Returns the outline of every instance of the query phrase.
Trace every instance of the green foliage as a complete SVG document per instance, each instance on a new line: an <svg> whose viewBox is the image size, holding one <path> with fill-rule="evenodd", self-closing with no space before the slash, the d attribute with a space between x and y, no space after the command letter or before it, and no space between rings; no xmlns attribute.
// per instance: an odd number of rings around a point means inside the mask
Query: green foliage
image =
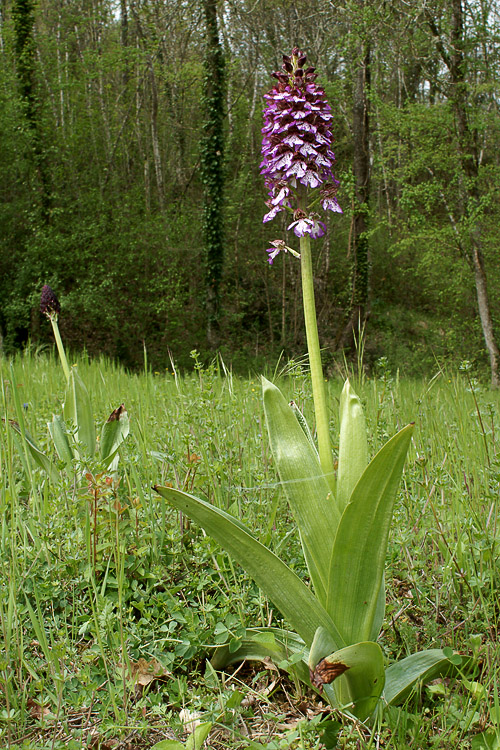
<svg viewBox="0 0 500 750"><path fill-rule="evenodd" d="M484 344L476 309L474 280L461 249L474 225L480 226L494 322L498 319L498 121L495 102L498 74L496 57L482 55L482 45L494 44L496 26L487 5L467 18L468 119L480 157L474 189L478 197L460 214L461 169L457 157L457 130L448 73L434 39L446 42L450 29L450 3L436 7L437 38L416 5L375 3L365 8L350 2L344 11L325 0L314 0L298 22L291 3L281 10L277 24L274 5L256 6L246 1L219 18L220 40L209 60L205 19L175 3L160 11L150 0L129 10L126 35L108 0L98 3L85 13L71 3L59 7L47 1L7 3L2 15L0 58L0 165L3 178L0 188L0 330L4 351L11 354L31 341L38 345L52 344L52 333L37 311L40 285L53 284L64 303L60 326L69 350L118 358L126 367L141 368L145 340L153 369L164 370L170 350L181 367L190 367L189 352L195 345L208 362L214 349L206 344L207 276L221 299L218 340L225 359L245 375L284 350L287 356L300 356L306 347L297 296L297 270L285 259L278 261L279 274L270 274L264 257L271 227L262 224L266 195L259 172L261 105L266 79L293 35L325 73L323 82L334 112L333 129L344 213L316 245L313 267L321 333L333 372L343 355L332 351L350 305L349 276L353 255L348 251L353 198L351 130L355 53L368 26L376 70L372 71L370 106L372 167L368 241L371 270L369 318L366 330L367 368L387 354L408 374L427 373L435 361L456 363L468 355L485 370ZM32 88L32 124L20 85L19 73ZM150 129L156 117L158 154ZM287 222L273 231L285 233Z"/></svg>
<svg viewBox="0 0 500 750"><path fill-rule="evenodd" d="M257 741L270 750L288 747L319 750L327 731L336 734L339 747L371 742L363 726L337 714L331 716L299 682L310 668L303 643L284 629L282 613L266 601L257 588L212 539L182 519L150 488L158 480L206 497L251 529L300 579L306 576L300 540L284 502L284 492L270 456L258 383L225 374L220 362L205 368L199 355L197 373L183 377L177 372L130 374L108 360L71 359L92 396L94 414L109 414L118 397L126 401L131 421L131 433L121 447L122 457L111 486L93 473L92 490L98 487L97 522L98 533L97 566L93 565L92 537L85 520L94 498L85 482L76 493L73 476L60 461L46 427L64 400L66 382L59 363L30 349L11 363L0 360L2 414L17 421L16 393L26 429L57 469L58 483L28 457L27 470L14 441L16 432L0 423L0 548L3 596L0 602L0 727L2 744L23 747L33 750L52 745L78 748L91 741L89 728L94 727L102 744L130 736L148 746L175 736L184 746L188 738L180 716L182 708L201 713L200 722L213 721L210 742L245 748ZM408 696L401 707L389 708L373 729L373 737L402 750L410 744L456 747L493 742L497 732L498 648L494 636L498 618L497 530L494 524L498 495L498 394L482 388L473 373L440 372L430 381L401 379L387 361L378 365L376 378L363 377L355 384L365 410L370 456L376 453L401 424L417 420L386 557L387 614L379 642L390 665L420 649L440 651L445 643L461 653L473 653L475 667L472 676L440 679ZM220 662L238 660L238 646L257 657L265 648L273 664L295 676L292 684L271 665L205 674L204 659L224 643ZM311 423L312 399L307 376L294 364L279 383L287 400L293 398ZM167 673L140 690L118 664L138 664L141 657L157 675L163 668ZM330 403L340 401L342 383L332 379L327 384ZM34 622L43 623L48 653L35 633ZM292 711L291 703L312 710L306 719ZM257 624L256 632L244 627L249 620ZM264 716L267 736L261 737ZM242 721L249 733L241 736ZM85 724L91 708L92 724Z"/></svg>

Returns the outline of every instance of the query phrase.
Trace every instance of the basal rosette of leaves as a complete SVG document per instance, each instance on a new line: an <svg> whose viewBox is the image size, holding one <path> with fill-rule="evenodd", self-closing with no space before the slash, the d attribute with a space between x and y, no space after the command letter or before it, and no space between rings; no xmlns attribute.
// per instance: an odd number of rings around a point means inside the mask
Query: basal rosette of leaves
<svg viewBox="0 0 500 750"><path fill-rule="evenodd" d="M263 378L263 397L270 442L277 469L293 513L311 583L311 588L236 518L204 500L172 488L156 486L155 490L178 509L193 519L239 562L279 610L292 629L249 628L242 642L219 649L212 662L217 669L237 660L269 658L288 669L295 677L324 694L332 705L365 720L386 706L401 703L419 682L454 673L459 658L448 650L434 649L414 654L388 667L377 639L383 623L385 606L384 565L394 505L413 428L410 424L388 441L369 463L365 422L360 401L347 381L341 396L338 470L334 493L322 470L317 452L302 416L300 421L277 387Z"/></svg>

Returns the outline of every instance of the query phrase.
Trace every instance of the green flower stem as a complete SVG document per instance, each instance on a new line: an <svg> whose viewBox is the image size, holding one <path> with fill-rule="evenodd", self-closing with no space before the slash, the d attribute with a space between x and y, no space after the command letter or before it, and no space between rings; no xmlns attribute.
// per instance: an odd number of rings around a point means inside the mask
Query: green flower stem
<svg viewBox="0 0 500 750"><path fill-rule="evenodd" d="M319 456L322 469L331 485L334 477L334 468L331 448L327 407L316 315L313 280L310 239L309 235L304 235L300 240L303 303L306 331L307 344L309 356L318 443Z"/></svg>
<svg viewBox="0 0 500 750"><path fill-rule="evenodd" d="M50 317L50 321L52 325L53 330L55 339L62 366L67 382L69 382L70 376L70 371L67 360L62 340L60 334L57 321L57 315L53 314Z"/></svg>

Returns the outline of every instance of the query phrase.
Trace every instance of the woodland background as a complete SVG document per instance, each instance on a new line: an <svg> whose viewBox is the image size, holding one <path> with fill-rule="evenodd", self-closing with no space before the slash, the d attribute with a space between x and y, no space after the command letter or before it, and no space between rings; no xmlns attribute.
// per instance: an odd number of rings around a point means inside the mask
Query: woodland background
<svg viewBox="0 0 500 750"><path fill-rule="evenodd" d="M327 365L352 348L354 335L364 324L364 358L369 366L384 356L407 375L423 373L446 361L471 360L497 383L498 351L494 336L500 325L500 120L499 116L500 8L495 0L220 0L0 0L0 341L6 355L30 341L36 345L52 342L50 327L38 311L42 284L52 285L62 304L60 327L68 348L106 354L132 368L142 365L144 344L153 368L168 367L170 351L177 364L188 367L192 348L209 358L217 348L236 370L256 369L283 351L292 358L306 351L301 307L299 265L292 256L282 256L269 268L265 251L272 239L285 237L286 219L262 225L266 194L259 172L263 95L273 84L269 74L280 67L283 55L297 44L316 68L335 115L333 126L343 216L327 217L329 233L314 243L319 328Z"/></svg>

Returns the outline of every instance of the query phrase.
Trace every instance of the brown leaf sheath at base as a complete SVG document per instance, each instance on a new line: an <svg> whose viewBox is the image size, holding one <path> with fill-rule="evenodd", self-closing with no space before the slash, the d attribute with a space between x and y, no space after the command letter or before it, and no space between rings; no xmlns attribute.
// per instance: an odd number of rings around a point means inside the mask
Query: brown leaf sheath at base
<svg viewBox="0 0 500 750"><path fill-rule="evenodd" d="M311 683L321 694L323 689L323 685L331 683L350 668L342 662L329 662L325 657L319 661L314 670L310 670L310 677Z"/></svg>
<svg viewBox="0 0 500 750"><path fill-rule="evenodd" d="M108 423L114 421L119 421L121 417L126 410L124 404L121 404L119 407L112 411L112 412L107 420Z"/></svg>

